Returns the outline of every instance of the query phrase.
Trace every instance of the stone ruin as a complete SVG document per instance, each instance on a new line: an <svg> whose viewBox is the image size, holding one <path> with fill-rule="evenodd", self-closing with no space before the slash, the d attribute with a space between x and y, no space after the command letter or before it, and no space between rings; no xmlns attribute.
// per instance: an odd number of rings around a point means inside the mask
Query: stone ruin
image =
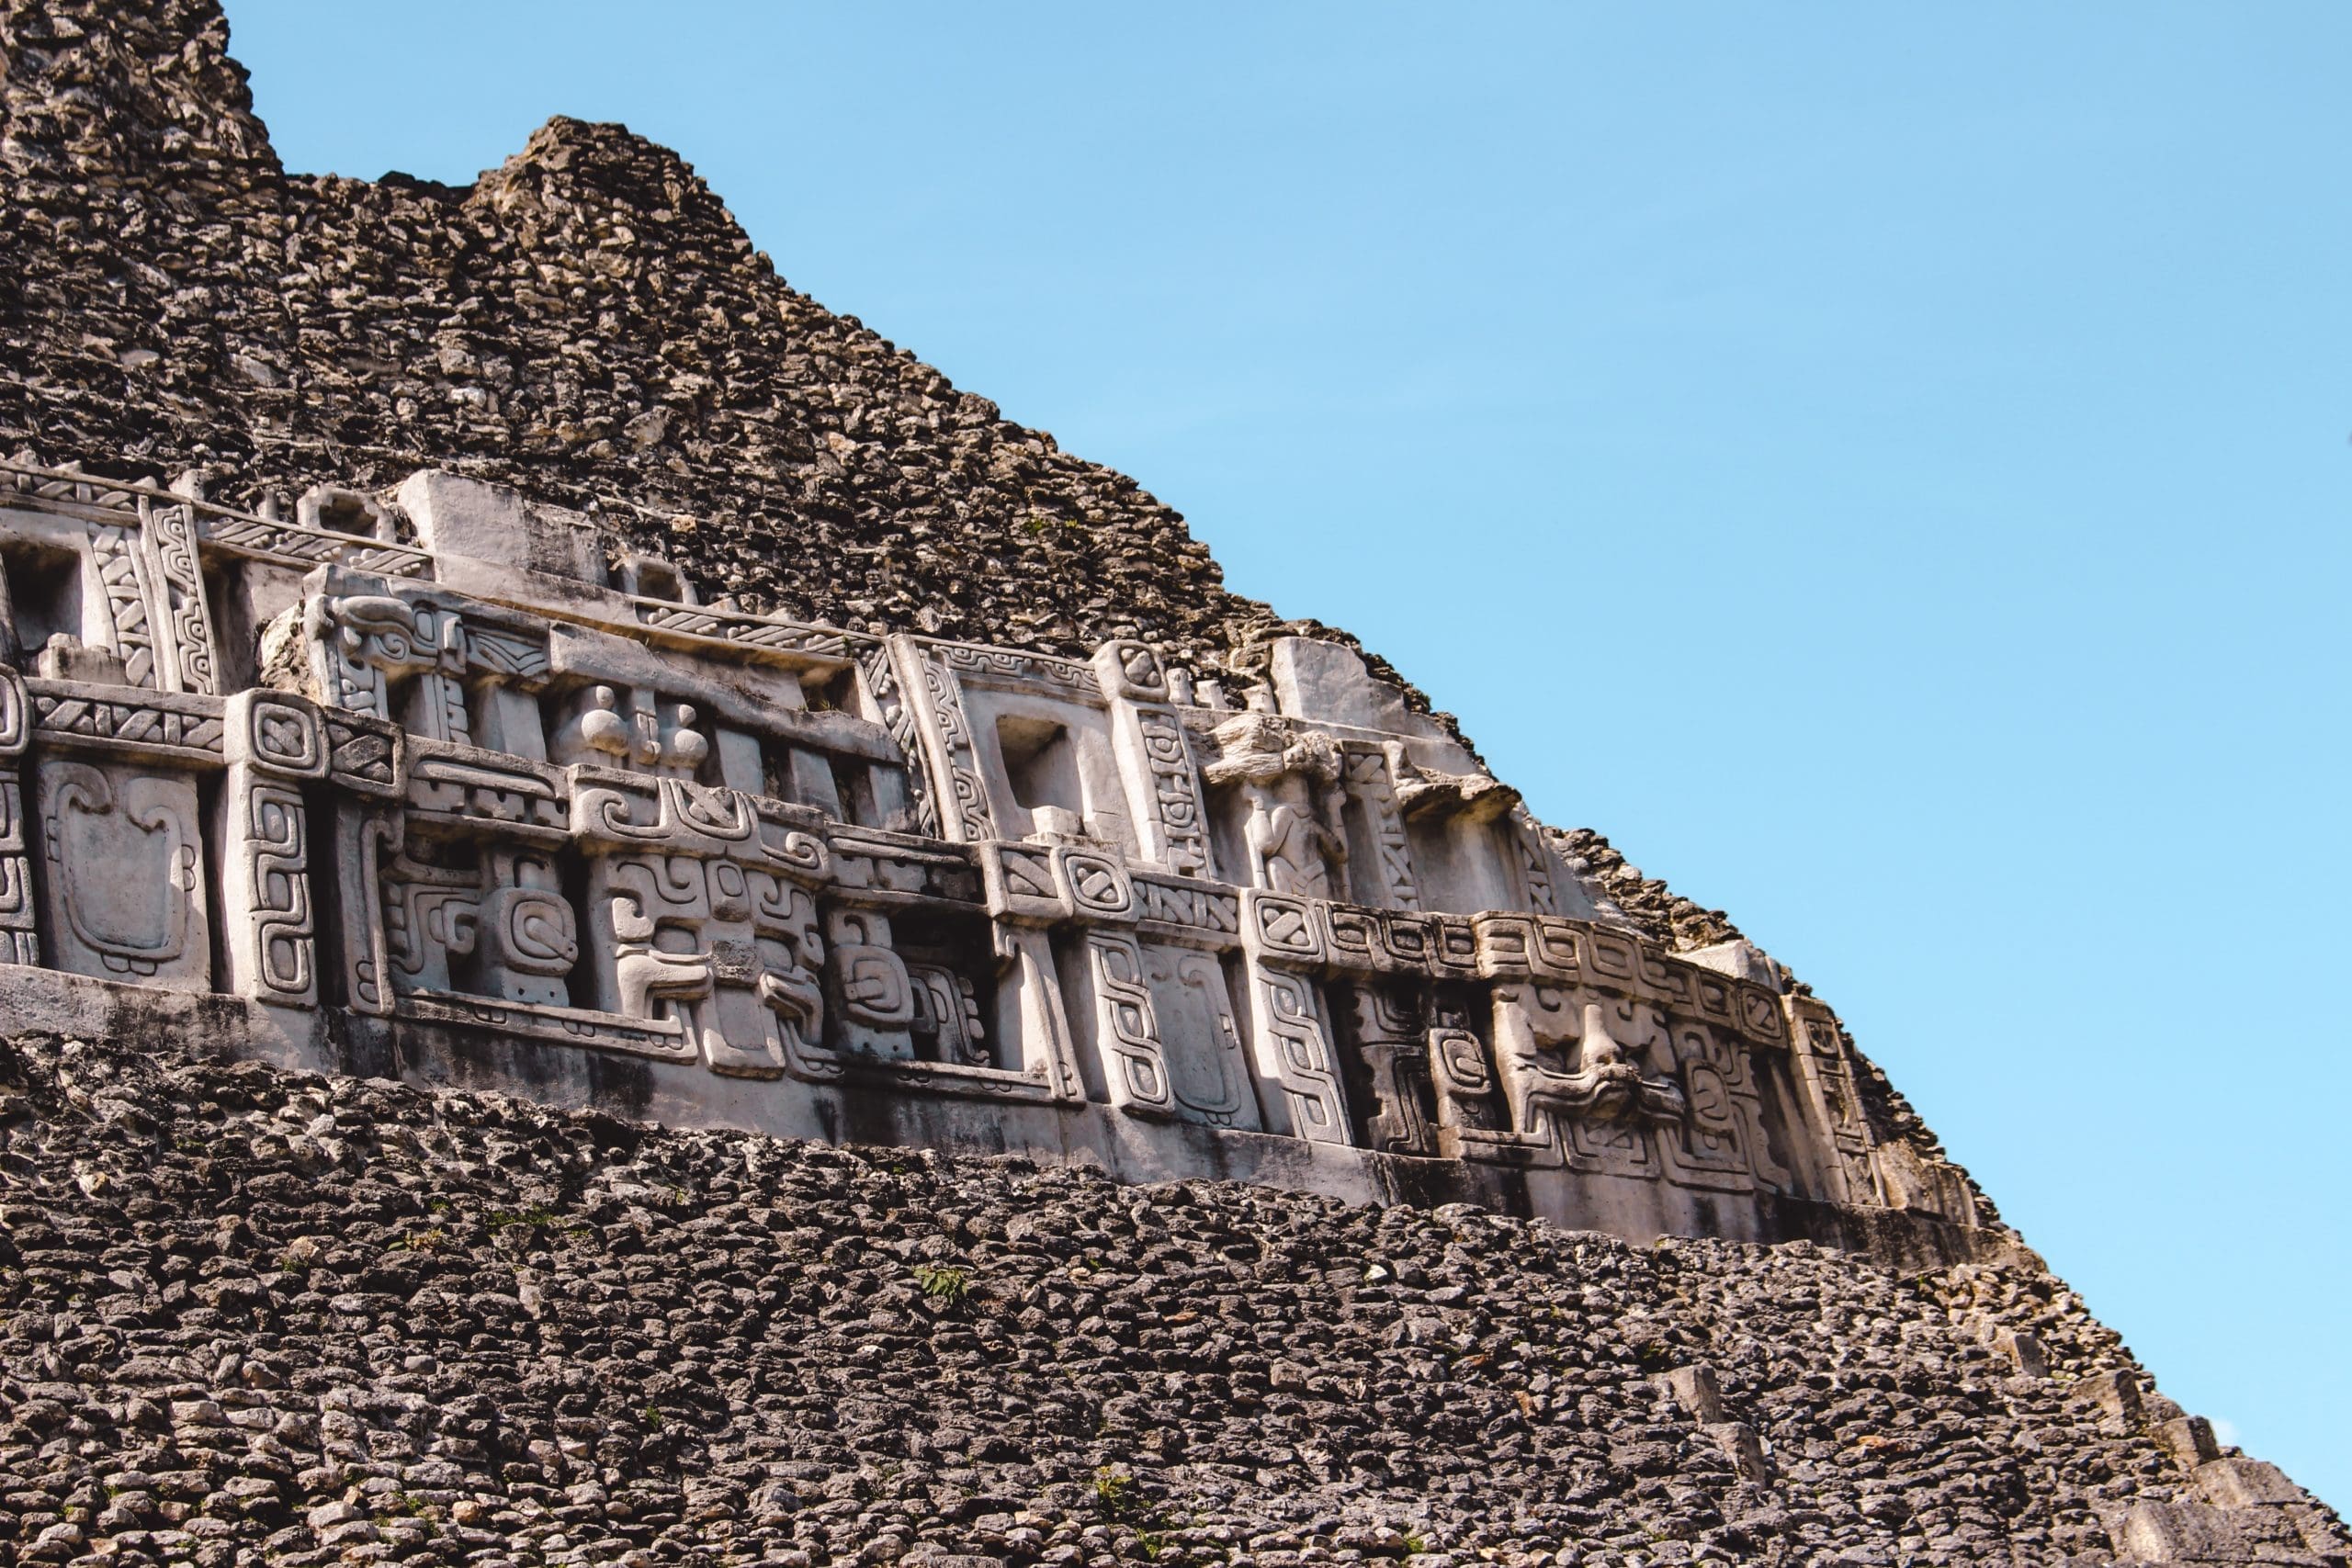
<svg viewBox="0 0 2352 1568"><path fill-rule="evenodd" d="M1836 1016L1741 940L1675 953L1646 939L1510 787L1343 645L1293 636L1274 642L1265 682L1237 690L1124 639L1083 660L901 634L876 637L704 604L686 570L622 546L589 518L492 484L427 469L382 494L325 485L258 513L210 503L192 479L169 489L18 463L0 468L0 744L8 761L5 997L18 1021L64 1028L186 1030L288 1066L508 1089L682 1124L1088 1161L1128 1180L1229 1175L1360 1199L1468 1200L1638 1238L1663 1233L1868 1242L1958 1258L1986 1243L1969 1181L1938 1156L1872 1131Z"/></svg>
<svg viewBox="0 0 2352 1568"><path fill-rule="evenodd" d="M1547 829L1376 652L1233 593L1177 513L785 283L690 167L621 127L556 118L470 186L288 174L254 114L216 0L0 0L0 1556L29 1562L2352 1562L2339 1519L2180 1408L2017 1238L1809 988L1587 829Z"/></svg>

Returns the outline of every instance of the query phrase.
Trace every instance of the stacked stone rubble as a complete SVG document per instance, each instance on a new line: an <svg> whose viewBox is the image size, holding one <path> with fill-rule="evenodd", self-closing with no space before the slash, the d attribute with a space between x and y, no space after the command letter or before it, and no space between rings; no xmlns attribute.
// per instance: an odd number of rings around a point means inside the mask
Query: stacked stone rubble
<svg viewBox="0 0 2352 1568"><path fill-rule="evenodd" d="M673 153L615 126L556 119L473 187L285 175L269 149L212 0L11 4L0 15L9 119L0 145L0 436L56 455L102 452L122 475L217 465L242 504L328 482L381 486L433 463L606 513L618 531L684 559L714 592L799 617L1080 653L1116 636L1148 639L1171 658L1219 667L1283 625L1262 605L1227 593L1204 546L1129 478L1075 458L850 318L836 316L786 285L705 184Z"/></svg>
<svg viewBox="0 0 2352 1568"><path fill-rule="evenodd" d="M2023 1263L1908 1270L1814 1248L1679 1240L1645 1247L1461 1209L1371 1208L1206 1180L1125 1188L1069 1168L650 1130L593 1112L188 1060L167 1046L17 1039L0 1063L0 1557L21 1562L753 1562L1635 1563L2260 1562L2343 1565L2352 1547L2335 1517L2266 1464L2215 1449L2061 1282Z"/></svg>

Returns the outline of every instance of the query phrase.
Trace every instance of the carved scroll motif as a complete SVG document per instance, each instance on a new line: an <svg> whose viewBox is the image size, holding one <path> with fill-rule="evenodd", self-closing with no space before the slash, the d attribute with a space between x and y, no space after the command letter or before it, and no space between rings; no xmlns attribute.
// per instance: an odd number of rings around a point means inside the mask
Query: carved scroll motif
<svg viewBox="0 0 2352 1568"><path fill-rule="evenodd" d="M951 642L933 645L940 660L951 670L1004 682L1037 681L1091 697L1100 697L1102 689L1093 671L1079 661L1051 656Z"/></svg>
<svg viewBox="0 0 2352 1568"><path fill-rule="evenodd" d="M39 922L36 911L20 784L21 761L31 733L25 685L15 670L0 664L0 964L37 965L40 962Z"/></svg>
<svg viewBox="0 0 2352 1568"><path fill-rule="evenodd" d="M1688 1111L1679 1122L1667 1128L1663 1140L1668 1179L1686 1187L1745 1192L1760 1186L1776 1190L1794 1190L1794 1179L1772 1156L1752 1055L1722 1031L1699 1022L1676 1021L1669 1026Z"/></svg>
<svg viewBox="0 0 2352 1568"><path fill-rule="evenodd" d="M859 666L881 715L886 730L911 763L906 773L918 828L926 836L940 837L939 813L923 761L917 717L893 670L888 647L876 647L864 657Z"/></svg>
<svg viewBox="0 0 2352 1568"><path fill-rule="evenodd" d="M381 865L401 847L401 820L395 813L349 808L335 814L335 866L344 912L342 956L345 997L355 1011L370 1016L388 1016L394 1011L390 945L387 935L390 912L381 879Z"/></svg>
<svg viewBox="0 0 2352 1568"><path fill-rule="evenodd" d="M470 745L472 739L462 682L467 664L463 625L457 615L390 595L321 596L311 601L305 614L317 660L321 700L328 705L382 718L409 717L391 711L390 681L413 678L419 683L412 724L427 739Z"/></svg>
<svg viewBox="0 0 2352 1568"><path fill-rule="evenodd" d="M558 889L554 867L542 858L519 855L503 874L513 880L493 888L481 902L479 923L483 975L481 989L489 994L541 1006L568 1007L571 1001L566 977L578 960L580 946L576 921L571 908Z"/></svg>
<svg viewBox="0 0 2352 1568"><path fill-rule="evenodd" d="M1166 1116L1176 1111L1150 988L1145 976L1141 953L1134 938L1123 931L1097 930L1087 932L1084 951L1095 996L1098 1049L1113 1104L1133 1114Z"/></svg>
<svg viewBox="0 0 2352 1568"><path fill-rule="evenodd" d="M1436 1153L1436 1140L1425 1108L1433 1092L1429 1042L1418 1010L1374 986L1352 987L1352 1021L1355 1047L1363 1064L1377 1109L1365 1122L1366 1144L1374 1149L1390 1153L1425 1156Z"/></svg>
<svg viewBox="0 0 2352 1568"><path fill-rule="evenodd" d="M241 991L258 999L304 1008L316 1003L313 930L309 885L309 851L305 813L300 793L286 785L254 781L236 791L242 829L224 893L223 920L248 928L229 943L231 982Z"/></svg>
<svg viewBox="0 0 2352 1568"><path fill-rule="evenodd" d="M268 1003L307 1008L318 1002L316 942L311 869L311 826L300 784L325 777L328 762L324 728L309 703L278 693L254 690L230 698L224 714L225 749L230 765L220 801L222 926L227 977L232 989Z"/></svg>
<svg viewBox="0 0 2352 1568"><path fill-rule="evenodd" d="M1094 685L1110 700L1113 744L1139 816L1144 858L1181 875L1204 877L1212 874L1212 855L1196 767L1182 723L1170 704L1170 683L1154 650L1141 642L1117 641L1100 648L1093 660Z"/></svg>
<svg viewBox="0 0 2352 1568"><path fill-rule="evenodd" d="M1352 1141L1329 1032L1321 1018L1312 983L1303 975L1272 966L1254 956L1248 965L1253 993L1255 1049L1260 1079L1279 1084L1292 1135L1316 1142L1348 1144Z"/></svg>
<svg viewBox="0 0 2352 1568"><path fill-rule="evenodd" d="M999 834L978 767L968 717L954 679L940 665L926 659L921 660L921 676L947 784L947 816L961 840L974 842L998 838Z"/></svg>
<svg viewBox="0 0 2352 1568"><path fill-rule="evenodd" d="M1184 728L1171 710L1144 707L1136 713L1136 723L1150 787L1150 807L1161 843L1160 857L1170 869L1182 874L1207 875L1210 869L1209 845L1195 773Z"/></svg>
<svg viewBox="0 0 2352 1568"><path fill-rule="evenodd" d="M943 966L909 964L914 1007L913 1032L931 1040L934 1059L951 1065L985 1067L996 1066L988 1043L973 981Z"/></svg>
<svg viewBox="0 0 2352 1568"><path fill-rule="evenodd" d="M164 592L162 605L167 624L161 650L165 656L164 686L169 689L212 695L219 690L210 617L196 543L193 514L189 506L152 506L145 512L145 535Z"/></svg>
<svg viewBox="0 0 2352 1568"><path fill-rule="evenodd" d="M911 1027L916 1015L912 978L893 946L888 917L870 909L834 910L830 919L831 956L841 1003L840 1034L844 1050L876 1057L906 1059L912 1057Z"/></svg>
<svg viewBox="0 0 2352 1568"><path fill-rule="evenodd" d="M0 964L37 965L41 959L23 816L21 792L12 760L0 773Z"/></svg>
<svg viewBox="0 0 2352 1568"><path fill-rule="evenodd" d="M1805 998L1791 998L1787 1005L1792 1026L1792 1069L1824 1158L1824 1172L1834 1188L1827 1195L1835 1201L1872 1204L1883 1200L1871 1156L1871 1140L1855 1088L1841 1029L1827 1006Z"/></svg>

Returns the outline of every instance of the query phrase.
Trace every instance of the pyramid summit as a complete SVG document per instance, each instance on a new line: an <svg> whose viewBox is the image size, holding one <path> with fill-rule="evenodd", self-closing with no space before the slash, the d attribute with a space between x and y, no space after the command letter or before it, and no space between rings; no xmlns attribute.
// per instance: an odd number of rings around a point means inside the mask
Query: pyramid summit
<svg viewBox="0 0 2352 1568"><path fill-rule="evenodd" d="M2352 1545L2325 1506L2180 1410L2008 1227L1810 988L1712 912L1641 876L1598 834L1545 826L1403 675L1345 634L1233 594L1177 513L787 286L683 160L619 127L558 118L470 187L288 175L270 150L213 5L7 6L0 297L0 1018L6 1024L1 1537L29 1561L506 1561L1262 1560L2345 1562Z"/></svg>

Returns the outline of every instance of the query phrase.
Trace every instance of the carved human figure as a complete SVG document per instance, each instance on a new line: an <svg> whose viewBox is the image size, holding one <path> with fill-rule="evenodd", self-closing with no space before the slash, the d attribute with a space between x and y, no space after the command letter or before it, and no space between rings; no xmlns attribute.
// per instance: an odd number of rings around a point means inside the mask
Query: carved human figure
<svg viewBox="0 0 2352 1568"><path fill-rule="evenodd" d="M1333 897L1348 855L1345 838L1337 826L1344 805L1340 750L1327 736L1310 731L1294 737L1272 716L1250 711L1226 721L1212 733L1219 753L1203 770L1212 785L1238 785L1247 807L1241 830L1254 886L1272 891L1323 899Z"/></svg>

